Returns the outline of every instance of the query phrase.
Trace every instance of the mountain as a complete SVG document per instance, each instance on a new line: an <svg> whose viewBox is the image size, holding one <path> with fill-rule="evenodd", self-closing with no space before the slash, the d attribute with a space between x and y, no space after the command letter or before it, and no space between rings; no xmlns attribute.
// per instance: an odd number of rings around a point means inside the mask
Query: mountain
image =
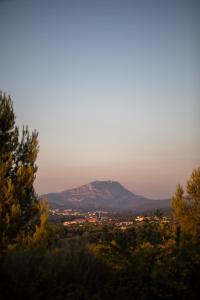
<svg viewBox="0 0 200 300"><path fill-rule="evenodd" d="M157 209L162 208L170 208L170 199L158 200L152 200L135 194L131 192L124 187L118 182L114 181L95 181L77 188L72 189L68 190L58 193L51 193L41 196L47 198L49 202L49 206L53 208L72 209L85 209L92 210L96 209L113 210L128 210L141 211Z"/></svg>

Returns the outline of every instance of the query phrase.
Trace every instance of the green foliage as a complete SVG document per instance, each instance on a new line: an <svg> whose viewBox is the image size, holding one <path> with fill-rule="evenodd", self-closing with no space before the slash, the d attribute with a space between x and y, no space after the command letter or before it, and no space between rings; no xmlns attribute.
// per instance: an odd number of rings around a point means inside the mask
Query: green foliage
<svg viewBox="0 0 200 300"><path fill-rule="evenodd" d="M158 244L162 242L163 236L161 229L160 224L156 222L151 222L147 220L141 225L143 226L138 226L137 231L137 243L140 244L148 242L152 244Z"/></svg>
<svg viewBox="0 0 200 300"><path fill-rule="evenodd" d="M38 240L43 236L45 224L47 219L47 215L46 204L39 201L35 192L33 185L37 169L35 162L38 152L38 134L35 130L32 134L29 133L28 128L23 128L20 140L18 127L15 126L15 115L13 109L13 104L11 98L5 94L0 93L0 245L2 251L6 251L7 248L12 249L18 245L28 244L32 244Z"/></svg>
<svg viewBox="0 0 200 300"><path fill-rule="evenodd" d="M127 243L125 248L121 240L122 234L129 235L128 241L132 236L135 241L135 236L131 230L126 232L119 230L120 237L117 242L116 240L90 242L90 231L85 235L79 236L76 231L74 236L68 236L69 233L67 229L57 224L49 224L47 229L48 231L43 244L49 247L43 247L42 243L39 247L20 249L8 253L0 265L0 273L4 275L0 283L1 296L2 300L23 298L32 300L49 299L55 300L74 299L81 300L85 299L98 300L107 300L112 299L121 300L176 299L186 300L188 299L197 300L199 295L200 261L200 245L199 240L192 240L188 239L177 248L175 239L163 239L160 244L155 240L147 241L147 236L143 235L143 239L139 242L135 243ZM112 234L117 237L115 229ZM92 237L94 233L90 226ZM152 227L152 230L158 227Z"/></svg>
<svg viewBox="0 0 200 300"><path fill-rule="evenodd" d="M200 236L200 168L196 168L193 172L190 179L188 181L186 190L188 195L184 196L184 191L182 187L178 184L176 192L172 200L172 206L173 210L174 218L181 227L183 233L195 236L197 235Z"/></svg>
<svg viewBox="0 0 200 300"><path fill-rule="evenodd" d="M63 245L55 248L50 246L45 250L42 248L36 248L32 249L28 248L8 253L4 261L0 266L0 271L4 276L0 283L1 297L2 300L9 299L50 299L54 300L75 299L79 300L84 299L98 299L99 288L104 286L109 273L105 265L88 250L87 243L78 237L77 239L64 241Z"/></svg>

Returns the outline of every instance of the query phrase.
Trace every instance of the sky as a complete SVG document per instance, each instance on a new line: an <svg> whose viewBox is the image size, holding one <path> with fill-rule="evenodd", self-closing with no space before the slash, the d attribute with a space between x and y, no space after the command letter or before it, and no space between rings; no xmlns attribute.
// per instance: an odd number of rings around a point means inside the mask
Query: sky
<svg viewBox="0 0 200 300"><path fill-rule="evenodd" d="M29 125L30 130L38 129L39 133L40 150L37 162L38 170L35 187L38 194L61 191L84 184L94 180L116 180L135 193L156 199L172 196L178 183L185 184L193 169L200 166L200 87L199 82L200 76L199 45L200 29L200 2L195 0L39 0L0 0L0 89L10 95L13 99L17 126Z"/></svg>

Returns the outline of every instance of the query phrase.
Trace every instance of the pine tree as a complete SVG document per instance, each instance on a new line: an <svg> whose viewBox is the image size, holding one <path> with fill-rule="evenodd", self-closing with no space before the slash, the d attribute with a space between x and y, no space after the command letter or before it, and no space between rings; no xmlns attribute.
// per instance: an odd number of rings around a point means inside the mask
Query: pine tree
<svg viewBox="0 0 200 300"><path fill-rule="evenodd" d="M182 187L178 184L176 192L172 200L172 205L174 218L180 226L182 231L188 234L195 235L199 235L200 233L200 167L193 171L191 176L187 183L187 187L186 189L187 195L184 195L184 191Z"/></svg>
<svg viewBox="0 0 200 300"><path fill-rule="evenodd" d="M35 131L30 134L27 127L22 129L21 140L19 133L19 128L15 126L15 115L13 109L13 104L11 98L5 94L0 93L0 244L1 250L5 250L9 247L14 247L20 244L32 244L43 236L45 231L45 226L47 219L47 208L45 203L40 201L39 200L35 192L33 184L35 179L37 168L35 163L39 149L38 144L38 133Z"/></svg>

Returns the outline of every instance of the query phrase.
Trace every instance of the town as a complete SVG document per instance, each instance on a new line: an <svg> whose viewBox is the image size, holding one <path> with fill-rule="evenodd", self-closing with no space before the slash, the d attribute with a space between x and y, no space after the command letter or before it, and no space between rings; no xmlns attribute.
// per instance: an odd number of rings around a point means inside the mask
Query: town
<svg viewBox="0 0 200 300"><path fill-rule="evenodd" d="M145 223L143 222L153 223L157 222L165 224L172 222L170 215L163 214L159 209L154 212L150 212L149 214L141 214L125 213L102 211L88 211L84 212L73 209L58 210L60 209L49 209L49 220L53 222L63 223L62 224L67 227L73 226L77 226L81 227L86 224L101 225L108 225L122 230L126 230L127 228L135 226L135 225Z"/></svg>

